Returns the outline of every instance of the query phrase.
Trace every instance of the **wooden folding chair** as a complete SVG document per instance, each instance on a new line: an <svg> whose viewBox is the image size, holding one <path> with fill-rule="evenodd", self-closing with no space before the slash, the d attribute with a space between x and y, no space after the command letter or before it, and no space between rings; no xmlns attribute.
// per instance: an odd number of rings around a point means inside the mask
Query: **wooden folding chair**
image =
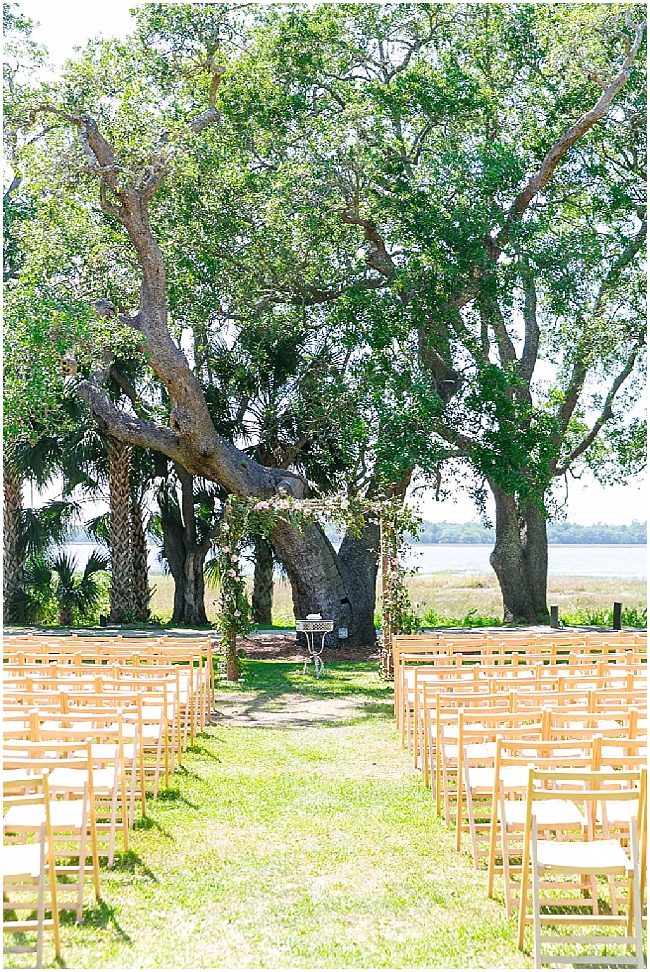
<svg viewBox="0 0 650 972"><path fill-rule="evenodd" d="M526 797L530 765L551 769L574 767L578 770L591 769L599 764L601 737L593 734L581 741L552 738L553 730L547 723L543 737L536 741L526 738L519 740L502 736L498 737L495 764L495 783L490 822L487 893L490 898L494 893L495 874L500 873L503 877L505 906L509 917L513 912L520 882L522 850L526 817ZM561 793L555 791L555 800L537 810L540 824L550 831L569 827L582 828L584 824L583 815L573 802ZM593 897L596 888L591 884L589 890Z"/></svg>
<svg viewBox="0 0 650 972"><path fill-rule="evenodd" d="M122 711L112 712L103 711L98 712L69 713L58 715L34 713L34 741L44 742L50 740L72 743L76 741L82 746L89 742L93 768L92 775L95 800L95 820L99 846L100 834L106 834L106 849L98 846L99 857L106 856L110 867L114 863L117 830L121 831L123 850L128 850L128 813L126 783L126 769ZM69 769L66 773L55 771L54 776L55 782L62 784L64 777L78 789L84 780L84 771L80 769Z"/></svg>
<svg viewBox="0 0 650 972"><path fill-rule="evenodd" d="M496 783L497 739L529 740L534 744L550 736L551 717L549 711L544 709L512 713L478 709L470 710L462 709L458 714L456 765L457 769L456 808L456 850L461 851L462 832L469 832L474 868L479 869L481 858L487 856L490 827ZM522 774L523 786L527 780L527 774Z"/></svg>
<svg viewBox="0 0 650 972"><path fill-rule="evenodd" d="M102 706L113 710L122 709L125 746L133 745L137 757L142 813L146 816L146 792L150 790L157 796L161 776L164 776L165 786L169 786L169 749L167 686L163 684L158 690L145 690L136 686L123 686L121 691L89 693L85 692L62 692L64 711L83 712L88 707L95 709ZM129 811L129 821L133 821L133 806Z"/></svg>
<svg viewBox="0 0 650 972"><path fill-rule="evenodd" d="M5 817L8 812L23 814L28 806L30 814L35 809L37 819L31 832L23 831L21 843L3 843L3 935L19 934L22 939L26 933L36 932L36 942L34 946L23 943L3 946L4 954L17 954L36 953L36 968L43 968L44 931L52 929L54 937L55 957L60 959L60 945L59 918L54 856L54 844L50 816L50 799L47 771L41 775L15 773L3 783L3 807ZM36 918L19 918L17 912L36 912ZM48 910L52 913L50 918L45 918ZM3 822L3 834L7 827Z"/></svg>
<svg viewBox="0 0 650 972"><path fill-rule="evenodd" d="M645 820L646 770L638 772L618 771L606 773L568 770L554 771L536 770L531 766L527 791L519 916L518 947L523 949L525 925L533 923L535 964L538 969L548 964L585 965L591 967L619 965L643 968L641 881L637 822ZM627 915L608 913L585 913L584 900L575 894L586 878L599 876L622 878L627 885ZM561 838L541 840L537 808L556 798L560 786L573 788L561 790L563 797L584 808L587 837L583 831L561 827ZM619 839L608 838L593 825L597 803L629 802L632 798L636 803L636 811L630 818L630 829L626 847ZM601 934L558 934L550 929L560 927L567 929L597 929ZM601 946L633 949L633 955L604 955ZM565 954L558 946L581 946L580 953ZM615 929L623 925L625 933L602 935L602 929ZM532 916L528 916L529 884L532 884ZM544 954L544 946L556 946L556 954ZM594 954L592 946L598 946L598 954ZM587 953L584 949L590 945L593 951Z"/></svg>
<svg viewBox="0 0 650 972"><path fill-rule="evenodd" d="M49 809L56 861L56 874L75 879L59 888L58 903L59 910L75 910L77 922L82 918L85 876L92 875L96 899L100 900L99 863L93 785L93 769L90 740L82 746L79 741L67 742L52 740L39 743L16 741L5 742L3 752L3 769L13 775L34 773L39 776L48 770ZM44 823L45 815L42 807L35 805L31 807L12 806L4 816L5 831L17 835L27 834ZM82 778L73 781L69 777L69 771L80 771ZM75 896L71 903L62 899L63 890ZM66 859L68 863L62 864L60 859Z"/></svg>

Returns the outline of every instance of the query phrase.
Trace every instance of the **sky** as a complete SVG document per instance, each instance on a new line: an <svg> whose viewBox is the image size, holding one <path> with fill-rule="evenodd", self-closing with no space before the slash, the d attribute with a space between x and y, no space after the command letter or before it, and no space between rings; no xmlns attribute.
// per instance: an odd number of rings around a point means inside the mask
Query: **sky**
<svg viewBox="0 0 650 972"><path fill-rule="evenodd" d="M24 0L19 5L22 12L40 25L33 33L34 40L46 46L54 65L59 68L67 58L73 55L75 46L84 44L87 39L100 35L105 37L124 36L132 29L133 21L128 10L141 4L116 0L106 5L86 0ZM647 519L648 501L647 481L644 477L626 486L600 487L590 475L586 474L580 481L570 481L566 509L568 521L580 524L603 522L615 524L628 523L635 519L642 521ZM425 518L435 521L463 522L479 518L472 500L461 492L456 499L437 502L431 492L417 491L412 500Z"/></svg>

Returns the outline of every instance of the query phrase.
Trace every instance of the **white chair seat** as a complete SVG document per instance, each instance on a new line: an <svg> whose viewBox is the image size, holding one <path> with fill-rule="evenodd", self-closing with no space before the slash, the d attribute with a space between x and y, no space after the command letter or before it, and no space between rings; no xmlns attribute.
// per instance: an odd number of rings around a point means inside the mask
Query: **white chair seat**
<svg viewBox="0 0 650 972"><path fill-rule="evenodd" d="M52 770L50 777L50 785L52 789L71 790L81 790L88 781L88 774L87 770L63 769ZM115 785L115 768L93 769L93 789L98 792L107 790L112 791Z"/></svg>
<svg viewBox="0 0 650 972"><path fill-rule="evenodd" d="M538 867L540 873L545 872L589 874L623 874L632 872L632 865L618 840L603 840L601 841L580 842L568 841L564 842L546 841L538 841L537 848Z"/></svg>
<svg viewBox="0 0 650 972"><path fill-rule="evenodd" d="M30 879L37 878L41 871L41 843L30 844L4 845L2 855L3 859L2 870L5 877Z"/></svg>
<svg viewBox="0 0 650 972"><path fill-rule="evenodd" d="M584 818L582 813L572 801L562 800L549 800L541 802L533 802L533 812L537 819L538 826L543 829L572 826L581 827L584 823ZM526 801L518 801L505 801L505 822L508 829L514 827L523 829L526 818Z"/></svg>
<svg viewBox="0 0 650 972"><path fill-rule="evenodd" d="M84 785L88 782L88 771L83 769L64 768L66 769L54 769L50 774L50 785L51 789L73 790L78 789L83 789Z"/></svg>
<svg viewBox="0 0 650 972"><path fill-rule="evenodd" d="M636 815L638 808L638 800L631 800L629 801L605 801L605 814L608 824L615 827L624 826L628 826L632 817ZM602 811L602 804L598 804L597 817L598 821L602 823L604 818Z"/></svg>
<svg viewBox="0 0 650 972"><path fill-rule="evenodd" d="M84 815L84 800L57 800L50 802L50 814L52 829L59 829L69 828L78 830L82 827ZM4 818L4 822L7 827L18 829L22 828L33 830L45 822L45 811L43 807L36 805L10 808Z"/></svg>

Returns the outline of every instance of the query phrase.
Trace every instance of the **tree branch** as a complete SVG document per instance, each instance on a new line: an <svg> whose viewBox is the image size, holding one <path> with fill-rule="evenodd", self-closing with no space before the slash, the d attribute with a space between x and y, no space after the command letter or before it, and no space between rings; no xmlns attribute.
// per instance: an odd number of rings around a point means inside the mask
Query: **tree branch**
<svg viewBox="0 0 650 972"><path fill-rule="evenodd" d="M281 466L285 468L289 466L293 463L300 452L309 441L310 439L310 434L305 431L300 437L292 446L287 448L283 456Z"/></svg>
<svg viewBox="0 0 650 972"><path fill-rule="evenodd" d="M486 316L488 324L491 326L496 338L499 351L499 356L502 368L507 368L516 358L515 348L509 335L500 305L496 297L480 300L479 307L479 313Z"/></svg>
<svg viewBox="0 0 650 972"><path fill-rule="evenodd" d="M537 297L534 277L529 267L525 266L522 273L522 281L524 293L524 305L523 314L525 326L525 335L524 346L518 366L519 377L526 382L530 381L536 364L539 346L540 333L537 317Z"/></svg>
<svg viewBox="0 0 650 972"><path fill-rule="evenodd" d="M593 108L583 114L555 143L547 153L540 167L516 198L507 214L504 225L492 242L499 250L507 243L512 225L520 220L534 197L547 185L560 161L573 145L600 120L605 117L614 99L628 81L631 66L641 45L645 29L645 23L634 27L635 37L617 74L610 84L606 86Z"/></svg>
<svg viewBox="0 0 650 972"><path fill-rule="evenodd" d="M559 429L557 440L558 445L562 440L576 407L588 373L587 361L580 355L578 347L578 355L574 363L569 383L562 402L559 407L556 416L559 423Z"/></svg>
<svg viewBox="0 0 650 972"><path fill-rule="evenodd" d="M574 448L562 466L557 467L554 471L554 476L558 477L566 474L573 462L587 451L594 441L602 428L613 416L613 403L620 388L632 372L639 352L644 343L645 335L645 330L630 352L623 368L614 381L607 395L601 412L591 429L579 445Z"/></svg>
<svg viewBox="0 0 650 972"><path fill-rule="evenodd" d="M287 299L285 295L290 293L294 296L289 298L289 303L307 307L329 302L349 293L350 289L357 287L363 289L376 290L387 286L387 280L383 278L366 277L355 281L344 287L331 287L319 288L310 284L303 284L297 281L291 281L291 291L285 287L282 301Z"/></svg>
<svg viewBox="0 0 650 972"><path fill-rule="evenodd" d="M476 444L471 438L447 426L438 419L435 423L435 430L444 440L457 447L460 453L460 458L470 458L473 450Z"/></svg>
<svg viewBox="0 0 650 972"><path fill-rule="evenodd" d="M594 308L594 312L598 312L602 305L605 296L608 290L616 283L624 269L629 265L642 248L647 236L647 222L644 217L635 236L631 238L628 244L619 255L606 275L599 289Z"/></svg>
<svg viewBox="0 0 650 972"><path fill-rule="evenodd" d="M566 430L576 407L588 373L588 367L585 355L580 353L580 344L578 344L578 353L564 397L557 411L557 418L559 422L559 429L560 441ZM617 258L603 280L596 296L592 313L595 314L600 312L607 292L618 280L622 272L630 263L640 250L647 234L647 225L645 219L637 232Z"/></svg>
<svg viewBox="0 0 650 972"><path fill-rule="evenodd" d="M379 233L376 225L373 220L362 218L355 210L345 209L340 214L343 223L362 227L364 231L364 237L371 245L365 259L367 264L389 280L395 275L397 269L390 254L388 253L384 239Z"/></svg>
<svg viewBox="0 0 650 972"><path fill-rule="evenodd" d="M14 172L13 179L3 195L3 205L6 206L10 203L12 195L19 189L22 182L22 176Z"/></svg>
<svg viewBox="0 0 650 972"><path fill-rule="evenodd" d="M112 402L106 390L88 379L82 379L74 384L75 391L89 406L92 416L102 430L129 444L156 450L174 460L182 462L182 446L181 439L172 433L169 429L138 417L119 408Z"/></svg>

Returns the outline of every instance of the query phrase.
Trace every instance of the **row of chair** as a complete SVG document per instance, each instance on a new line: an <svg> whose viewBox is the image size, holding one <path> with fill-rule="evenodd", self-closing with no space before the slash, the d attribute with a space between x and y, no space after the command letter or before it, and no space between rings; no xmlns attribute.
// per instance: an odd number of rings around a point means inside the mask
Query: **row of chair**
<svg viewBox="0 0 650 972"><path fill-rule="evenodd" d="M182 760L183 752L209 719L214 697L214 674L211 645L205 638L176 645L142 642L136 646L97 638L93 644L48 638L40 645L35 639L6 639L3 676L5 703L3 752L5 807L3 827L13 863L6 878L11 886L5 897L5 912L20 912L31 907L29 871L38 886L37 917L4 924L7 931L37 930L37 966L42 961L42 928L53 927L56 955L60 956L59 912L70 908L81 921L86 881L91 878L96 899L100 898L100 858L112 864L119 849L128 850L129 827L133 825L137 800L145 816L148 794L157 795L159 786ZM44 922L46 909L53 916ZM34 867L37 855L42 867Z"/></svg>
<svg viewBox="0 0 650 972"><path fill-rule="evenodd" d="M584 686L591 678L595 689L606 680L627 691L644 690L646 664L645 653L620 647L616 653L604 656L599 652L582 655L572 651L564 660L551 660L540 653L513 651L507 658L507 664L495 661L494 657L473 651L443 652L427 647L425 651L415 652L410 643L408 649L395 652L395 712L402 735L402 741L409 737L413 721L417 716L416 696L427 681L439 682L444 678L462 680L474 683L470 688L485 690L503 685L509 688L515 683L523 688L544 687L559 693L582 682Z"/></svg>
<svg viewBox="0 0 650 972"><path fill-rule="evenodd" d="M552 671L557 673L558 677L586 673L611 674L614 665L617 672L645 672L647 653L643 644L620 637L614 647L609 643L558 646L555 641L542 646L538 641L527 646L520 637L512 637L507 645L502 639L495 654L491 645L479 637L474 642L465 637L457 644L448 638L438 641L427 636L417 643L413 636L393 638L393 665L395 688L395 713L403 735L406 729L410 704L414 689L415 669L425 678L425 666L435 664L437 679L446 671L450 677L473 677L488 678L502 673L509 677L515 673L518 678L531 679L535 674L539 677Z"/></svg>
<svg viewBox="0 0 650 972"><path fill-rule="evenodd" d="M132 666L141 669L172 665L178 670L183 690L191 696L191 704L195 712L195 723L202 727L215 699L215 658L214 645L211 638L124 638L120 636L113 638L71 636L67 638L47 636L40 639L30 634L5 637L3 650L5 673L12 669L35 672L52 664L78 670L94 666L103 669L110 666Z"/></svg>
<svg viewBox="0 0 650 972"><path fill-rule="evenodd" d="M517 635L495 652L486 638L468 643L468 639L394 638L395 714L402 736L448 824L455 825L457 850L467 832L475 868L488 864L488 895L494 896L497 874L502 879L507 912L519 911L518 947L523 947L525 926L533 924L535 964L566 963L569 946L619 945L634 952L622 958L623 964L643 965L641 927L645 854L645 777L646 735L645 639L620 636L613 646L611 640L559 646L532 639L524 651ZM552 925L590 925L623 925L622 935L591 936L557 935ZM597 874L606 876L611 914L604 916ZM588 957L571 955L568 962L591 963L594 949ZM552 943L560 955L543 954Z"/></svg>

